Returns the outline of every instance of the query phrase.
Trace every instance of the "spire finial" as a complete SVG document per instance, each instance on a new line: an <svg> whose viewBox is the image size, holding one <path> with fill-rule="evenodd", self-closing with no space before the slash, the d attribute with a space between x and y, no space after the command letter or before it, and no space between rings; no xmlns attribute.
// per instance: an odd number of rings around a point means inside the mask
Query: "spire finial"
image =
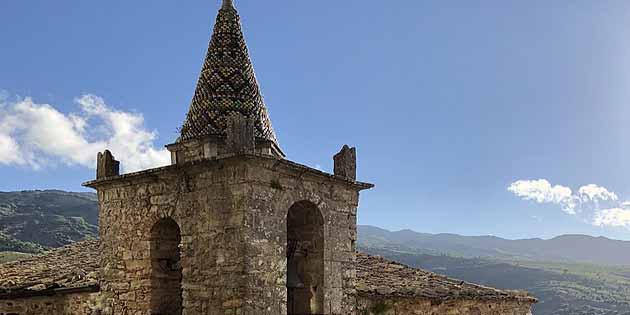
<svg viewBox="0 0 630 315"><path fill-rule="evenodd" d="M231 8L235 7L233 5L233 0L223 0L222 3L222 8Z"/></svg>
<svg viewBox="0 0 630 315"><path fill-rule="evenodd" d="M229 117L233 114L242 114L245 118L253 120L254 130L254 136L259 142L259 149L271 144L272 155L283 156L280 151L264 100L260 90L242 31L239 14L233 6L234 0L221 0L221 7L217 15L213 33L188 113L180 131L178 142L185 142L210 136L223 138L230 133L230 121Z"/></svg>

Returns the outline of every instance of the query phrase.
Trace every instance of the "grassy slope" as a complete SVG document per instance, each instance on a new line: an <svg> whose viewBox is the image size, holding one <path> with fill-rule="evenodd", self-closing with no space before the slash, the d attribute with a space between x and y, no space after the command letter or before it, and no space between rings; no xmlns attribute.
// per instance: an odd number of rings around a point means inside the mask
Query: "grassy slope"
<svg viewBox="0 0 630 315"><path fill-rule="evenodd" d="M17 252L0 252L0 264L17 260L23 258L29 257L32 255L30 254L23 253Z"/></svg>

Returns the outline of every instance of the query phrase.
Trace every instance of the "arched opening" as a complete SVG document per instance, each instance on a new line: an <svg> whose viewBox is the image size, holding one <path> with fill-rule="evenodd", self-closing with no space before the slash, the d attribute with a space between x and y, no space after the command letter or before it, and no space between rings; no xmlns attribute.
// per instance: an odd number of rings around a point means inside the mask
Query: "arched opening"
<svg viewBox="0 0 630 315"><path fill-rule="evenodd" d="M181 257L181 233L178 225L173 219L162 219L153 226L151 231L150 246L151 272L151 315L182 315L182 295L181 282L182 278Z"/></svg>
<svg viewBox="0 0 630 315"><path fill-rule="evenodd" d="M324 220L318 208L310 202L297 202L289 209L287 217L287 315L323 314L324 280Z"/></svg>

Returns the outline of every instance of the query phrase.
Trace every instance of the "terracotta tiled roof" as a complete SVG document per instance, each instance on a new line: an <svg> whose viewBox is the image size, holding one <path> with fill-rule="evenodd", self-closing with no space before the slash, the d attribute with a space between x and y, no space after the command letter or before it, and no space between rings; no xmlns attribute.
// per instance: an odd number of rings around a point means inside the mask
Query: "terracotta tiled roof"
<svg viewBox="0 0 630 315"><path fill-rule="evenodd" d="M98 241L86 241L56 249L44 254L0 265L0 298L54 293L56 290L89 289L97 286L98 252Z"/></svg>
<svg viewBox="0 0 630 315"><path fill-rule="evenodd" d="M537 300L523 291L501 290L482 286L451 278L423 270L413 268L387 260L381 257L358 253L357 258L357 290L360 295L402 298L420 298L439 301L454 300L520 300L534 302Z"/></svg>
<svg viewBox="0 0 630 315"><path fill-rule="evenodd" d="M464 299L471 300L519 300L535 302L534 298L523 292L493 289L457 280L422 270L413 268L378 257L359 253L357 257L357 290L360 295L400 298L418 298L443 301ZM44 255L29 258L15 262L0 265L0 298L7 298L24 295L34 295L60 289L68 289L93 288L97 285L99 248L97 241L85 241L54 250Z"/></svg>
<svg viewBox="0 0 630 315"><path fill-rule="evenodd" d="M197 85L196 90L185 121L181 129L180 141L210 135L224 136L227 128L227 117L236 114L240 114L254 121L255 135L259 139L271 141L278 145L258 83L255 76L253 67L243 35L239 16L231 1L224 1L223 6L219 11L205 61Z"/></svg>

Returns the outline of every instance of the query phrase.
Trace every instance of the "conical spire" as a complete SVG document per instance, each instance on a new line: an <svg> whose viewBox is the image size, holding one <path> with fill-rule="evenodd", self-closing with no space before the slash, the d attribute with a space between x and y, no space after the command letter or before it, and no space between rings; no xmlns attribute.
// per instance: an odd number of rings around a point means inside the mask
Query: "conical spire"
<svg viewBox="0 0 630 315"><path fill-rule="evenodd" d="M222 6L219 11L207 54L191 105L185 121L181 129L181 134L178 142L208 135L225 135L228 124L228 117L235 114L240 114L253 121L255 129L254 133L257 139L272 141L278 147L277 142L259 86L255 76L253 67L243 35L240 22L240 18L231 0L223 0Z"/></svg>

